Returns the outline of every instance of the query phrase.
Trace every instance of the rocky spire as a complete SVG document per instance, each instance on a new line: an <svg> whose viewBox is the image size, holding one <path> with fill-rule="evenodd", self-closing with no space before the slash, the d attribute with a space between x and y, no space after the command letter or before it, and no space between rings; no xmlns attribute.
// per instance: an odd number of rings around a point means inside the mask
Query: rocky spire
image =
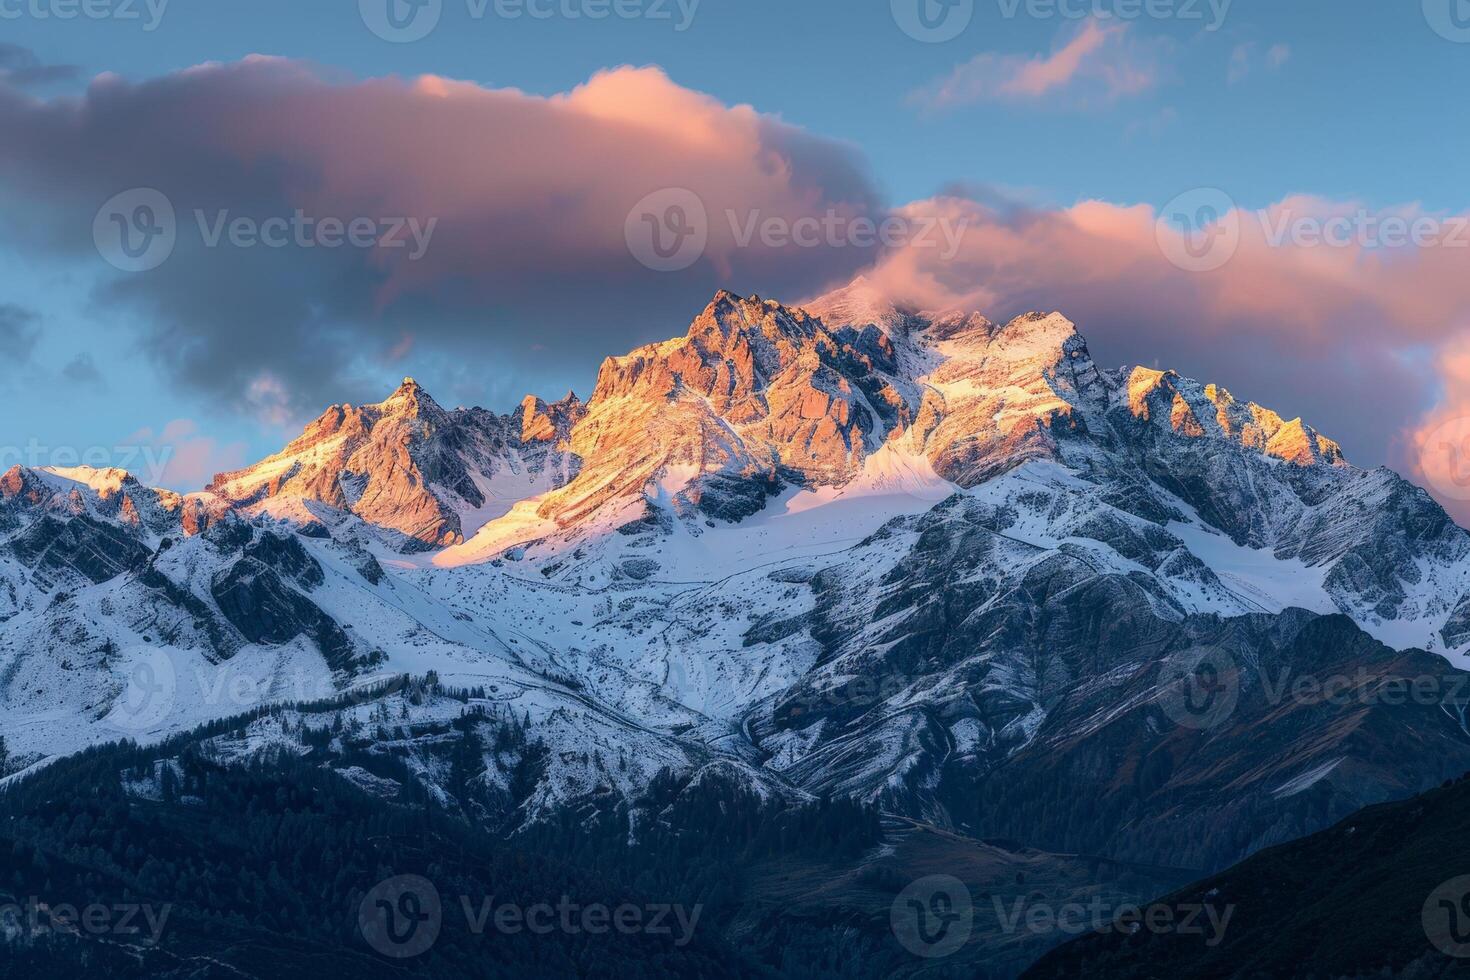
<svg viewBox="0 0 1470 980"><path fill-rule="evenodd" d="M406 377L396 391L379 406L384 415L418 419L434 424L444 424L448 418L447 413L417 381L411 377Z"/></svg>

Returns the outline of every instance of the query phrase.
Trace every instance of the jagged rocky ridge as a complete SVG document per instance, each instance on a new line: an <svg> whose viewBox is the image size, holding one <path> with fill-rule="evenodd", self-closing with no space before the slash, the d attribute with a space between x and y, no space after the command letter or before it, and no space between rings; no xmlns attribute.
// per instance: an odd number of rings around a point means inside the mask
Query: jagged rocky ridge
<svg viewBox="0 0 1470 980"><path fill-rule="evenodd" d="M18 765L122 734L146 739L266 702L360 685L381 672L434 672L536 722L553 740L553 760L530 806L549 810L591 792L632 793L662 767L687 772L718 764L770 792L855 794L943 826L1134 860L1207 869L1316 828L1361 804L1410 794L1470 766L1465 719L1454 705L1303 705L1260 696L1288 673L1348 675L1370 688L1393 676L1444 673L1469 643L1470 540L1425 493L1387 470L1358 470L1316 429L1166 371L1098 369L1074 325L1056 313L996 324L977 314L901 310L863 281L801 308L721 292L682 337L606 361L590 400L528 401L511 415L441 407L412 380L379 405L332 407L281 453L186 496L145 488L120 472L11 470L0 482L0 698ZM1226 722L1196 731L1169 717L1170 657L1201 646L1222 652L1239 704ZM128 714L139 666L172 678L162 715Z"/></svg>
<svg viewBox="0 0 1470 980"><path fill-rule="evenodd" d="M509 509L505 504L566 481L575 464L559 447L585 412L575 393L552 405L530 396L510 416L500 417L480 409L445 411L410 377L382 404L357 407L341 405L331 407L282 452L241 471L218 475L208 490L236 509L293 516L312 513L313 504L356 516L370 525L400 535L394 542L404 549L415 550L457 543Z"/></svg>

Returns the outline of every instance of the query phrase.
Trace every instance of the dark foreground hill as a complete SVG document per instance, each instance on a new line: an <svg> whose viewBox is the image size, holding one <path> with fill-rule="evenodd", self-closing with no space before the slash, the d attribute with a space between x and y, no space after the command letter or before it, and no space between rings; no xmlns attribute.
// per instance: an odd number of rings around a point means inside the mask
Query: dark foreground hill
<svg viewBox="0 0 1470 980"><path fill-rule="evenodd" d="M1025 974L1027 980L1054 978L1249 978L1288 977L1345 978L1390 977L1412 979L1470 976L1470 776L1409 800L1369 807L1323 832L1261 852L1224 873L1199 882L1164 900L1172 905L1207 904L1231 913L1223 941L1209 946L1197 936L1147 928L1103 930L1078 939L1051 952Z"/></svg>

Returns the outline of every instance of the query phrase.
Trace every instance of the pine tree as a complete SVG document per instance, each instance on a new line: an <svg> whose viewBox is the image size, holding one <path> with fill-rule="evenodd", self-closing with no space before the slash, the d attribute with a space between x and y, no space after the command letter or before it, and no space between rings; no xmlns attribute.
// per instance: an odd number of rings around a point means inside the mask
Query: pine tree
<svg viewBox="0 0 1470 980"><path fill-rule="evenodd" d="M162 798L165 803L171 803L176 802L178 793L177 776L171 763L166 760L161 766L160 789Z"/></svg>

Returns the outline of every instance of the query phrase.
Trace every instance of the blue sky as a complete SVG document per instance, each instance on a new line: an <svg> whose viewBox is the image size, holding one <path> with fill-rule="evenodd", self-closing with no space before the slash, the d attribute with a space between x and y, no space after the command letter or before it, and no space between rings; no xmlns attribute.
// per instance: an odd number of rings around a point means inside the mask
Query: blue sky
<svg viewBox="0 0 1470 980"><path fill-rule="evenodd" d="M257 52L299 59L357 78L430 74L541 95L570 91L602 68L657 64L676 84L733 105L744 104L831 141L849 145L885 202L895 206L954 189L975 196L997 195L1040 208L1065 208L1089 199L1157 207L1190 187L1221 186L1242 206L1257 209L1300 193L1379 208L1414 204L1435 213L1470 210L1463 173L1470 137L1456 106L1470 80L1470 45L1450 42L1431 29L1419 1L1234 0L1217 31L1204 29L1214 15L1206 2L1177 4L1202 17L1129 21L1127 44L1149 64L1151 83L1120 96L1086 77L1053 97L1019 100L980 98L936 110L917 95L974 59L1044 59L1068 43L1083 22L1059 16L1006 15L1003 0L977 0L970 26L948 43L920 43L901 32L887 0L701 0L683 32L679 5L668 0L669 19L469 18L464 0L448 0L438 29L418 43L388 44L365 28L355 0L224 0L208 3L172 0L151 33L137 21L37 18L25 10L41 0L0 0L0 10L24 14L0 19L0 42L30 50L41 64L78 66L77 78L28 87L32 98L76 95L102 71L140 82L209 61L231 62ZM173 383L155 351L137 347L147 310L100 300L96 288L112 270L31 247L23 225L5 239L0 301L36 312L41 331L27 369L0 372L20 429L5 440L93 446L188 418L213 434L220 458L251 458L276 449L296 419L267 420ZM474 401L507 411L526 389L553 397L570 385L587 392L598 356L620 352L620 334L606 346L502 369L487 363L468 373L449 351L420 347L417 356L379 368L384 393L409 370L449 402ZM630 339L673 335L697 311L703 283L688 290L687 316L665 313ZM68 383L61 371L85 353L106 385ZM1097 353L1107 363L1133 353L1120 344ZM1407 346L1401 356L1433 359L1433 349ZM1207 355L1179 369L1208 374Z"/></svg>

